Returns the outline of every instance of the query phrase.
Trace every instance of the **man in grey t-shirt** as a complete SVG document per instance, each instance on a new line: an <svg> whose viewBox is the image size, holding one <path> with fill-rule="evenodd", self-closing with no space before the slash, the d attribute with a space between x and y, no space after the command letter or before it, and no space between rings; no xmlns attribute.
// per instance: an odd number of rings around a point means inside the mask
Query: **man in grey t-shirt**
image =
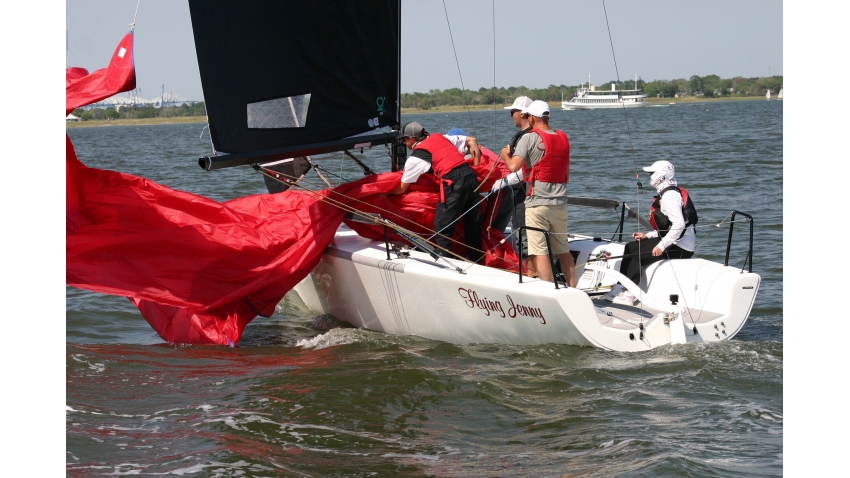
<svg viewBox="0 0 850 478"><path fill-rule="evenodd" d="M575 267L573 258L569 251L567 232L567 185L569 169L569 143L565 133L549 128L549 105L542 101L535 101L522 113L528 113L532 129L518 141L513 157L509 157L509 152L504 149L500 154L511 171L518 171L524 163L527 169L531 171L527 178L531 191L525 201L526 211L526 225L548 231L552 252L558 256L565 277L570 287L575 287ZM554 275L549 261L546 241L544 233L528 230L529 260L533 260L541 280L554 281Z"/></svg>

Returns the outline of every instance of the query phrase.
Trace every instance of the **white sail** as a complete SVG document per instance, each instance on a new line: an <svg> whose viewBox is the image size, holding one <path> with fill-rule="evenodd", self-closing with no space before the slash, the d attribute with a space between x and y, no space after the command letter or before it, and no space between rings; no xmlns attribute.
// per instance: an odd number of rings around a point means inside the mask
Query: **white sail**
<svg viewBox="0 0 850 478"><path fill-rule="evenodd" d="M777 95L777 99L781 100L782 98L783 100L783 88L780 88L780 89Z"/></svg>
<svg viewBox="0 0 850 478"><path fill-rule="evenodd" d="M766 97L767 100L770 100L770 90L767 90Z"/></svg>

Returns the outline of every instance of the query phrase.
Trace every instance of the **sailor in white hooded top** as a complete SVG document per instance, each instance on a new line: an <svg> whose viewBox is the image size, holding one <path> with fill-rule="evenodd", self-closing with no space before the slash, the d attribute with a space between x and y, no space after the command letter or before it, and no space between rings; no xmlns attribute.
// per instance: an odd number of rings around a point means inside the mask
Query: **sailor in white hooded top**
<svg viewBox="0 0 850 478"><path fill-rule="evenodd" d="M655 229L645 234L640 232L633 233L634 241L626 244L620 267L620 271L636 284L640 284L641 267L665 259L689 258L693 256L696 246L695 230L696 212L684 188L678 188L674 167L669 161L657 161L650 166L642 169L651 173L650 184L655 187L658 194L653 200L650 212L650 221ZM617 303L633 304L636 297L618 283L606 297Z"/></svg>

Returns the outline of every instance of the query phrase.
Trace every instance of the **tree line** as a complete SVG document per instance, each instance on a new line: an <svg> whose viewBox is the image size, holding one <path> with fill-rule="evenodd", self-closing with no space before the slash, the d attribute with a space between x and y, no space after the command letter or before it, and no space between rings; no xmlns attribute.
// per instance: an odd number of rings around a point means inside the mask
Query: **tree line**
<svg viewBox="0 0 850 478"><path fill-rule="evenodd" d="M630 89L641 89L650 97L672 98L678 96L728 97L733 96L764 96L769 88L775 95L783 85L783 76L750 78L738 77L723 79L716 75L709 75L702 77L695 75L688 79L658 80L647 82L642 80L610 81L594 86L599 90L610 90L611 84L615 84L617 90ZM582 85L567 86L562 84L541 88L511 87L481 88L477 90L463 90L456 88L443 90L435 89L425 93L401 93L401 107L406 108L415 108L427 110L433 107L498 104L510 104L517 96L528 96L534 99L552 102L570 98Z"/></svg>
<svg viewBox="0 0 850 478"><path fill-rule="evenodd" d="M610 81L595 85L597 89L610 90L610 85L615 84L617 90L630 89L641 89L650 97L672 98L677 96L731 97L742 96L765 96L767 89L775 95L783 86L783 76L776 76L752 78L736 77L729 79L722 79L716 75L709 75L702 77L695 75L688 79L658 80L647 82L642 80ZM541 88L511 87L481 88L477 90L463 90L456 88L443 90L435 89L425 93L401 93L401 104L402 108L416 108L424 110L442 106L488 105L501 105L510 104L517 96L528 96L534 99L552 102L570 98L581 85L568 86L562 84ZM123 106L119 109L111 108L76 109L73 114L83 120L132 119L189 116L206 116L204 102L199 102L192 105L170 106L156 108L150 105Z"/></svg>
<svg viewBox="0 0 850 478"><path fill-rule="evenodd" d="M84 121L93 120L132 119L167 117L194 116L204 116L206 115L204 102L198 102L191 105L185 104L178 106L167 106L156 108L151 105L121 106L118 110L114 107L104 108L80 109L74 110L72 114Z"/></svg>

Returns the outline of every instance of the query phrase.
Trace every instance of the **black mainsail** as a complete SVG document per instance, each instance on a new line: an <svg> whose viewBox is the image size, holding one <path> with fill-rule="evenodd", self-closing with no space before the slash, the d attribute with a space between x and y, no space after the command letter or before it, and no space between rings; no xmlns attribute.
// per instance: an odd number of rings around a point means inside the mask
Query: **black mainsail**
<svg viewBox="0 0 850 478"><path fill-rule="evenodd" d="M264 163L302 156L388 143L396 138L390 129L397 128L400 120L400 0L271 1L189 0L196 49L212 142L216 153L200 158L199 165L208 170L253 163Z"/></svg>

